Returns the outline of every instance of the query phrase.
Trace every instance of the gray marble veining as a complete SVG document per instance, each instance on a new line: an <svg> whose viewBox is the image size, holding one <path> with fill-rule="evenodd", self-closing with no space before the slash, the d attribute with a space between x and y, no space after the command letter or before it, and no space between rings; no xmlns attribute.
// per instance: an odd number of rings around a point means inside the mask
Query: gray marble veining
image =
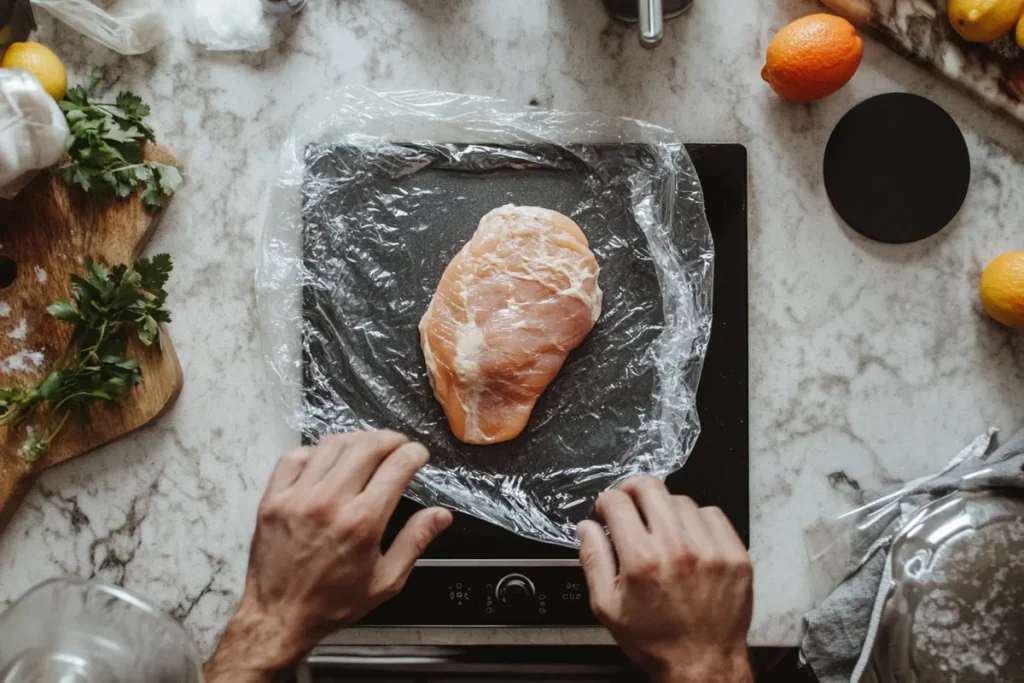
<svg viewBox="0 0 1024 683"><path fill-rule="evenodd" d="M759 78L767 41L787 21L819 8L809 0L698 0L686 17L666 24L665 43L653 52L639 48L634 30L608 21L597 0L311 0L305 13L276 29L274 48L262 54L209 54L185 44L178 31L186 2L169 0L176 37L149 54L124 59L44 19L42 35L82 78L92 65L108 64L117 86L135 90L153 105L153 127L186 166L186 179L149 248L173 252L177 263L172 283L173 335L187 379L178 405L154 427L45 474L0 540L0 603L6 603L46 576L69 573L105 578L149 596L181 620L205 649L210 650L241 589L254 514L267 475L280 452L294 441L278 420L261 358L253 286L267 177L295 114L335 86L361 82L377 89L432 88L486 94L558 108L595 110L644 118L674 128L686 140L741 142L750 153L750 311L752 552L756 568L756 604L752 644L795 643L812 597L802 529L820 516L848 510L865 490L932 471L989 424L1011 431L1024 422L1024 337L989 322L977 304L976 281L985 263L1000 252L1022 248L1024 145L1019 128L868 40L863 65L848 87L823 102L803 106L780 101ZM936 100L963 128L972 158L971 192L954 224L930 240L907 246L871 244L845 228L829 206L821 181L821 157L830 130L846 109L869 95L909 89ZM573 634L539 631L523 637L532 642L572 642ZM412 641L456 640L458 634L411 633Z"/></svg>

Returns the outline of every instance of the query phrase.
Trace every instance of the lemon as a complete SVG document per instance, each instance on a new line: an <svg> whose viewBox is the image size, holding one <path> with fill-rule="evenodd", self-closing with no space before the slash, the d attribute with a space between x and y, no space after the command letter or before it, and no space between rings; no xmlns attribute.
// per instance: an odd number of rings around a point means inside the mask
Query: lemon
<svg viewBox="0 0 1024 683"><path fill-rule="evenodd" d="M1017 251L1004 253L996 258L984 269L980 281L980 296L984 309L997 321L1007 326L1024 328L1024 252Z"/></svg>
<svg viewBox="0 0 1024 683"><path fill-rule="evenodd" d="M948 16L955 31L966 40L973 42L988 42L997 40L1011 30L1017 23L1024 8L1024 0L948 0Z"/></svg>
<svg viewBox="0 0 1024 683"><path fill-rule="evenodd" d="M1022 48L1024 48L1024 15L1023 13L1020 19L1017 24L1015 35L1016 41L1018 45Z"/></svg>
<svg viewBox="0 0 1024 683"><path fill-rule="evenodd" d="M18 68L29 72L34 75L49 95L56 100L63 99L67 89L67 76L64 66L59 58L47 47L38 43L30 42L18 42L12 44L7 50L0 62L0 68Z"/></svg>

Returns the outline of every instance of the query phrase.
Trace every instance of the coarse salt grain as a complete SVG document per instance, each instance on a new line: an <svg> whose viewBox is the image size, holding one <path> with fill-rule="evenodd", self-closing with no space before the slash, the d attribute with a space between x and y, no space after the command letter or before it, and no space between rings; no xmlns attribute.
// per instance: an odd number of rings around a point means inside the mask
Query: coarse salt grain
<svg viewBox="0 0 1024 683"><path fill-rule="evenodd" d="M48 279L48 275L45 270L35 265L34 270L38 283L46 283Z"/></svg>
<svg viewBox="0 0 1024 683"><path fill-rule="evenodd" d="M31 369L28 364L32 364L36 369L42 366L44 359L44 353L33 351L21 351L6 358L4 362L0 365L0 371L7 376L16 372L24 372Z"/></svg>
<svg viewBox="0 0 1024 683"><path fill-rule="evenodd" d="M7 336L12 339L23 341L27 339L28 328L27 327L27 320L23 318L15 329L7 333Z"/></svg>

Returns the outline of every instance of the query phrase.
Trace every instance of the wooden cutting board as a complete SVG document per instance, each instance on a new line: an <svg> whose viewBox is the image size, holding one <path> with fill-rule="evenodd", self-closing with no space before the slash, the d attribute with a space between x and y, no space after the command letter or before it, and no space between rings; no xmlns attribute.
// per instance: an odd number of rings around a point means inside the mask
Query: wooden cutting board
<svg viewBox="0 0 1024 683"><path fill-rule="evenodd" d="M111 265L131 262L140 252L164 213L150 215L137 198L98 203L76 188L69 188L49 173L42 173L12 201L0 200L0 259L12 259L17 269L14 282L0 291L0 386L35 386L51 369L66 349L72 326L50 317L45 308L55 300L70 298L69 275L83 273L82 259L87 255ZM162 348L146 348L135 340L129 345L129 355L140 358L143 382L134 388L126 405L94 405L89 410L89 424L83 428L72 419L53 442L47 456L31 465L17 453L25 436L24 428L0 427L0 532L4 529L42 469L62 463L146 425L164 413L178 396L183 380L181 367L166 330L161 330ZM177 163L170 151L152 145L146 151L146 158L170 164Z"/></svg>
<svg viewBox="0 0 1024 683"><path fill-rule="evenodd" d="M822 0L824 4L860 27L897 52L942 75L973 95L988 106L1005 113L1024 123L1024 52L1014 42L1012 34L994 43L969 43L954 32L948 19L945 0Z"/></svg>

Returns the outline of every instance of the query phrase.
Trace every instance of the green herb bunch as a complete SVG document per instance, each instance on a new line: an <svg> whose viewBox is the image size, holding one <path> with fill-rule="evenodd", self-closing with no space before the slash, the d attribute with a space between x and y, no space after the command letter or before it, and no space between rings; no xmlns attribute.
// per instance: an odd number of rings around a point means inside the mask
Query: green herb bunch
<svg viewBox="0 0 1024 683"><path fill-rule="evenodd" d="M69 162L55 169L66 184L79 186L86 191L108 197L128 198L139 186L144 188L140 198L147 210L153 214L161 209L161 195L172 196L182 179L179 167L143 159L145 142L155 140L154 131L142 121L151 111L137 94L126 91L119 94L114 103L90 101L90 95L103 77L103 71L94 73L87 87L78 86L69 89L64 99L58 103L66 118L71 134L67 144Z"/></svg>
<svg viewBox="0 0 1024 683"><path fill-rule="evenodd" d="M46 454L51 443L74 413L84 425L88 418L85 407L94 402L123 403L132 387L142 382L140 360L126 357L129 335L134 332L146 347L159 341L159 324L171 321L165 306L167 294L164 288L173 266L170 255L161 254L150 259L140 258L130 267L121 264L112 269L85 257L86 276L71 275L72 300L60 300L48 307L48 313L74 327L68 349L55 368L35 388L0 388L0 425L16 426L25 422L42 404L49 404L49 428L28 427L19 453L31 463Z"/></svg>

